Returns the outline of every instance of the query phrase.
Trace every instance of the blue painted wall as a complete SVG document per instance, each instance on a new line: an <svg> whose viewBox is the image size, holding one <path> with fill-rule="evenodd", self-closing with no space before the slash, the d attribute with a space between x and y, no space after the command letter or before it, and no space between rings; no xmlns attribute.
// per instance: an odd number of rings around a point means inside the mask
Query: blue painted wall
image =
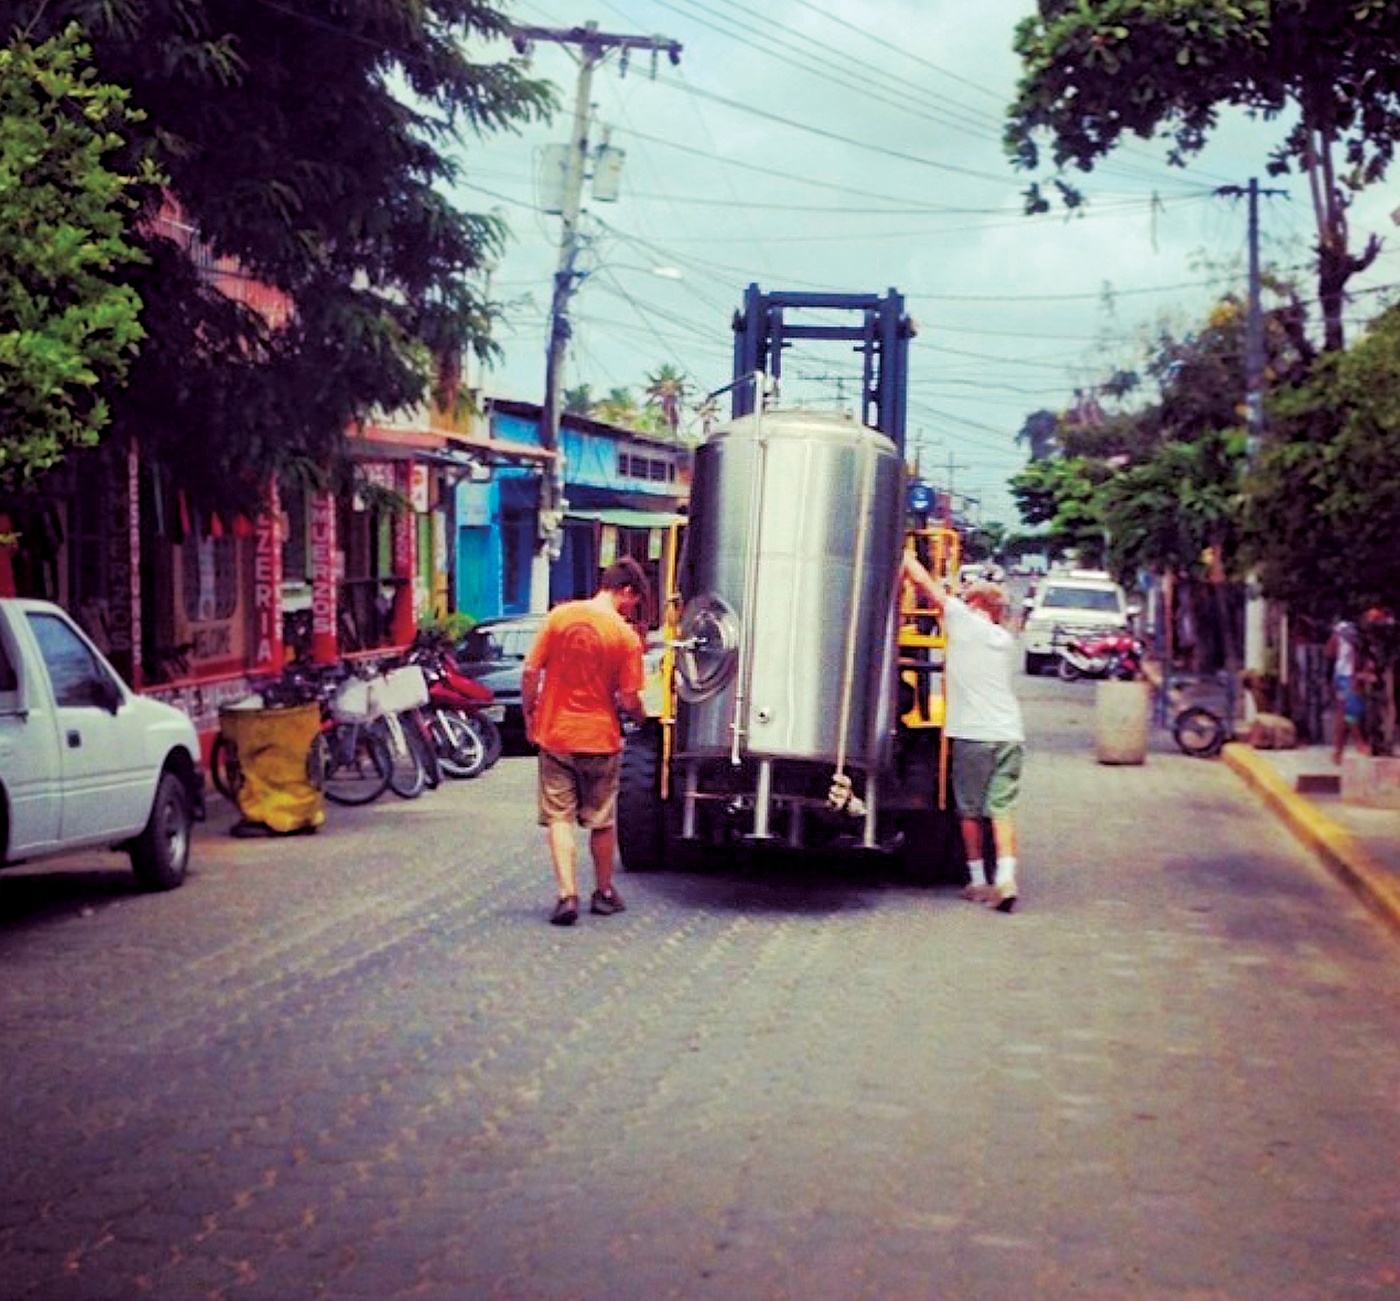
<svg viewBox="0 0 1400 1301"><path fill-rule="evenodd" d="M455 587L452 598L456 608L478 619L527 612L538 499L537 469L498 465L488 483L460 482L456 489ZM672 446L604 428L579 428L566 422L559 438L564 461L565 495L573 510L620 505L666 512L674 510L686 494L688 456ZM563 549L551 572L551 602L591 593L598 574L597 530L588 523L566 525ZM540 445L538 410L525 413L497 408L491 414L492 436L515 444ZM619 471L619 451L678 463L676 479L650 480Z"/></svg>

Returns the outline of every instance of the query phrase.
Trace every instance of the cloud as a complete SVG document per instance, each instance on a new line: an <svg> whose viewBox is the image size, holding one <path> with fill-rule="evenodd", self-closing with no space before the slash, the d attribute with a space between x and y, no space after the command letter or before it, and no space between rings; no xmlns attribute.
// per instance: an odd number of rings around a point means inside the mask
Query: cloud
<svg viewBox="0 0 1400 1301"><path fill-rule="evenodd" d="M1090 201L1083 218L1024 217L1019 196L1027 181L1008 166L999 139L1018 71L1012 45L1015 23L1033 11L1027 0L771 0L760 8L734 0L603 0L588 11L566 0L519 4L519 21L568 29L593 16L607 32L661 33L685 46L679 70L634 53L624 77L614 57L594 74L592 142L606 129L627 154L620 202L587 204L583 281L571 304L574 329L566 382L640 389L649 370L670 362L705 390L730 381L730 318L749 282L771 289L900 290L922 328L911 359L910 428L984 490L987 514L1015 522L1005 480L1025 458L1014 437L1029 412L1064 406L1108 366L1122 364L1163 311L1189 321L1227 284L1243 292L1245 229L1244 206L1213 192L1258 174L1285 126L1230 119L1191 170L1169 168L1159 147L1132 141L1082 182ZM503 206L518 235L492 280L497 297L532 299L508 320L505 364L487 382L525 398L541 396L547 302L558 255L558 220L533 213L532 152L568 135L568 107L551 127L464 146L472 204ZM849 350L802 346L787 357L785 396L829 405L854 390L859 361ZM1297 181L1267 181L1296 195L1264 207L1265 246L1274 260L1306 262L1308 204ZM558 45L536 48L536 71L557 81L564 105L572 105L577 66ZM1369 197L1356 214L1374 223L1383 204ZM680 280L653 275L656 267L678 268Z"/></svg>

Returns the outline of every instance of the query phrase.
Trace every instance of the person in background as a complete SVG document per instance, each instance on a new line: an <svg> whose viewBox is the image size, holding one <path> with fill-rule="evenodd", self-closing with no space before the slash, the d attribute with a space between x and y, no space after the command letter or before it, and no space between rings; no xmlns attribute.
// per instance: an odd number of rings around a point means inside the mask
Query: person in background
<svg viewBox="0 0 1400 1301"><path fill-rule="evenodd" d="M644 679L642 644L630 621L647 599L647 580L638 562L626 557L604 571L599 589L591 599L563 603L550 611L526 658L522 678L522 703L528 739L538 746L538 807L540 824L545 827L557 886L557 901L550 922L562 926L573 925L579 913L574 822L588 829L595 884L589 911L606 917L625 910L625 904L611 884L617 847L616 814L622 740L619 711L638 718L644 712L640 695Z"/></svg>
<svg viewBox="0 0 1400 1301"><path fill-rule="evenodd" d="M963 895L1009 914L1018 903L1017 846L1013 809L1017 801L1024 754L1024 729L1020 706L1013 689L1017 648L1014 635L1002 625L1008 608L1004 587L985 581L972 582L958 598L943 583L936 581L912 553L905 553L903 575L930 603L943 625L946 641L946 733L950 746L952 790L971 877ZM991 820L996 857L995 880L987 881L983 843L983 819Z"/></svg>
<svg viewBox="0 0 1400 1301"><path fill-rule="evenodd" d="M1365 701L1358 675L1361 669L1360 639L1355 623L1339 619L1334 626L1324 649L1324 655L1331 667L1330 675L1334 707L1334 729L1333 762L1340 765L1348 738L1354 736L1359 744L1364 746L1362 731L1365 709Z"/></svg>

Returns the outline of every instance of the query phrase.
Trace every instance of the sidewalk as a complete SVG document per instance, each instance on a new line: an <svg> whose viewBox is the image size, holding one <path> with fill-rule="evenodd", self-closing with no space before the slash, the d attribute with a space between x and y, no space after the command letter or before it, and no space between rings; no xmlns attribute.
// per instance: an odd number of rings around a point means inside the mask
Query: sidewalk
<svg viewBox="0 0 1400 1301"><path fill-rule="evenodd" d="M1400 810L1367 807L1340 799L1340 768L1332 761L1331 745L1313 744L1286 750L1258 750L1240 741L1226 744L1220 756L1280 818L1300 842L1312 852L1400 935ZM1162 686L1161 666L1150 661L1144 665L1144 676L1156 693ZM1179 709L1187 702L1181 691L1171 690L1171 709Z"/></svg>
<svg viewBox="0 0 1400 1301"><path fill-rule="evenodd" d="M1257 750L1244 743L1231 742L1220 757L1272 808L1298 839L1313 851L1400 935L1400 810L1368 807L1341 800L1339 773L1327 745L1311 745L1289 750Z"/></svg>

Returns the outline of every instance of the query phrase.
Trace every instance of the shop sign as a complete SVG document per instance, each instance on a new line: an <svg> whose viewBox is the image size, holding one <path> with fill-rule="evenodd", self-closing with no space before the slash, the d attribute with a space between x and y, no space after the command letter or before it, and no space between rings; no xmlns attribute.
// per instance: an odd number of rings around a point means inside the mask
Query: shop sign
<svg viewBox="0 0 1400 1301"><path fill-rule="evenodd" d="M281 590L283 578L282 552L278 523L281 515L274 502L273 508L259 515L255 528L253 608L255 636L254 663L274 669L279 668L282 656L281 635Z"/></svg>
<svg viewBox="0 0 1400 1301"><path fill-rule="evenodd" d="M310 528L312 575L312 637L334 639L336 626L336 553L337 549L335 503L330 494L318 493L312 496L309 522Z"/></svg>

